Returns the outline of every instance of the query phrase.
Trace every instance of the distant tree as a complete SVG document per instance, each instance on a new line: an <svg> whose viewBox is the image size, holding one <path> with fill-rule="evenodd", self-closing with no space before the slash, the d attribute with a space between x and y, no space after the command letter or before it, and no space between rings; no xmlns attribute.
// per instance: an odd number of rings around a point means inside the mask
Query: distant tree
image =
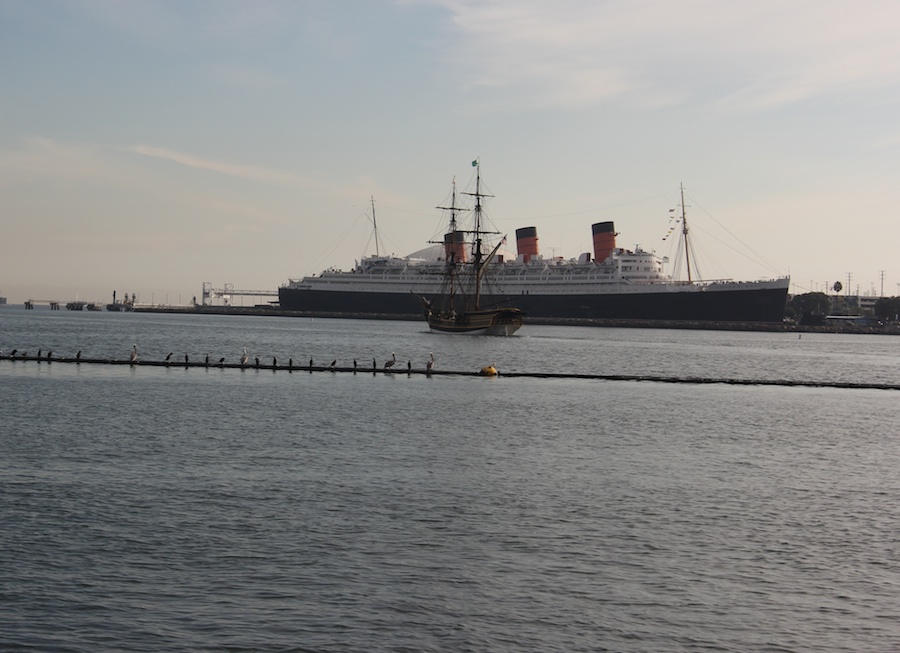
<svg viewBox="0 0 900 653"><path fill-rule="evenodd" d="M826 294L819 292L813 292L794 296L788 304L788 309L795 317L799 315L799 320L800 324L809 325L815 325L824 324L824 318L831 310L832 300Z"/></svg>
<svg viewBox="0 0 900 653"><path fill-rule="evenodd" d="M880 319L887 321L900 321L900 297L893 297L891 298L881 298L877 300L874 306L874 315Z"/></svg>

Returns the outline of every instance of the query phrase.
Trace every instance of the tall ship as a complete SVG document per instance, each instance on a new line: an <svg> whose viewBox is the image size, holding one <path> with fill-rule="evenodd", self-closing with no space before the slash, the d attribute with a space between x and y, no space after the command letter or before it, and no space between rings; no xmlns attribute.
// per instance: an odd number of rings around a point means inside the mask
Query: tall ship
<svg viewBox="0 0 900 653"><path fill-rule="evenodd" d="M523 318L522 311L504 301L500 304L485 300L483 289L488 286L491 263L504 242L500 239L487 253L488 237L500 235L485 229L482 201L488 196L481 191L480 167L477 160L472 163L477 168L475 193L469 193L475 200L471 230L461 228L458 218L461 209L457 206L455 179L453 185L450 207L437 207L449 211L449 229L443 241L444 261L443 285L437 297L431 298L421 296L425 318L432 332L454 335L512 335L522 326Z"/></svg>
<svg viewBox="0 0 900 653"><path fill-rule="evenodd" d="M682 186L681 212L677 235L687 268L687 279L679 280L664 272L667 260L641 248L627 249L617 246L615 226L611 220L592 224L592 250L575 258L545 257L540 253L537 229L532 226L516 229L516 253L495 252L484 265L485 281L480 300L483 306L513 306L534 321L568 323L597 320L710 322L782 322L790 282L789 277L749 281L695 279L689 241L689 231ZM330 268L318 274L290 281L279 288L280 309L310 315L338 317L421 319L423 298L436 303L442 295L449 257L473 253L459 250L459 231L450 229L442 242L404 257L376 255L363 257L349 272Z"/></svg>

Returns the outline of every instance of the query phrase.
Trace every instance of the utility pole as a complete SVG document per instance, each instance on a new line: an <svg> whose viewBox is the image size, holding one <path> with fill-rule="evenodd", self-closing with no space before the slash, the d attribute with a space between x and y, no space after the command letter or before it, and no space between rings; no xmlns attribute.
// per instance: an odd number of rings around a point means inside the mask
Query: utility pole
<svg viewBox="0 0 900 653"><path fill-rule="evenodd" d="M880 293L879 297L882 298L884 297L884 285L885 271L881 269L880 274L881 286Z"/></svg>

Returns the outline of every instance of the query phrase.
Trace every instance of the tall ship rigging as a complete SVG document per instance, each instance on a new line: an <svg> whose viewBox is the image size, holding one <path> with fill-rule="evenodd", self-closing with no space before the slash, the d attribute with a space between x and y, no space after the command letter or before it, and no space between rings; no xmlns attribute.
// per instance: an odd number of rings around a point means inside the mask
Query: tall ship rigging
<svg viewBox="0 0 900 653"><path fill-rule="evenodd" d="M536 227L530 226L516 229L516 253L493 250L482 259L484 278L491 280L480 289L479 304L483 307L513 307L537 322L579 323L600 320L769 323L782 322L790 280L787 276L765 280L739 281L728 279L698 280L691 252L683 187L679 236L689 274L685 281L665 273L666 260L639 246L629 250L618 246L613 221L596 222L591 227L593 251L568 259L541 255ZM293 279L279 288L279 303L282 310L327 317L421 319L423 297L436 306L438 299L446 295L449 255L458 256L459 229L450 229L443 242L403 257L376 255L363 257L349 272L332 268L300 279ZM480 193L480 175L475 194Z"/></svg>
<svg viewBox="0 0 900 653"><path fill-rule="evenodd" d="M499 240L489 253L485 254L486 238L500 233L485 231L482 200L488 196L481 191L480 165L477 159L472 163L476 168L476 191L468 194L475 198L472 230L462 229L458 222L459 208L456 203L456 188L454 180L451 207L437 207L450 212L449 230L444 237L444 272L441 292L433 298L421 296L426 321L433 332L449 334L476 335L512 335L521 327L523 319L522 311L511 305L490 305L484 302L483 287L487 287L488 275L491 270L491 264L504 241Z"/></svg>

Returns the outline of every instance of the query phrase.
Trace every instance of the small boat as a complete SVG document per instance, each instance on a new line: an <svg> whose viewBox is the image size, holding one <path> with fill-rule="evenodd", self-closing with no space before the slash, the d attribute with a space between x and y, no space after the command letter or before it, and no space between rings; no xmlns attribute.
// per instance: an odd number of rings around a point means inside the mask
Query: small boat
<svg viewBox="0 0 900 653"><path fill-rule="evenodd" d="M456 205L456 190L454 181L451 207L437 207L449 211L450 217L449 229L443 240L445 265L441 292L433 298L421 297L424 307L424 314L431 330L438 333L476 335L512 335L522 326L524 313L518 308L506 305L482 305L482 285L487 283L486 272L504 241L500 241L485 255L486 237L500 233L485 231L482 199L489 196L481 192L480 165L478 160L472 162L476 169L476 190L469 194L475 198L472 229L461 229L457 219L461 208ZM471 252L471 262L467 259Z"/></svg>

